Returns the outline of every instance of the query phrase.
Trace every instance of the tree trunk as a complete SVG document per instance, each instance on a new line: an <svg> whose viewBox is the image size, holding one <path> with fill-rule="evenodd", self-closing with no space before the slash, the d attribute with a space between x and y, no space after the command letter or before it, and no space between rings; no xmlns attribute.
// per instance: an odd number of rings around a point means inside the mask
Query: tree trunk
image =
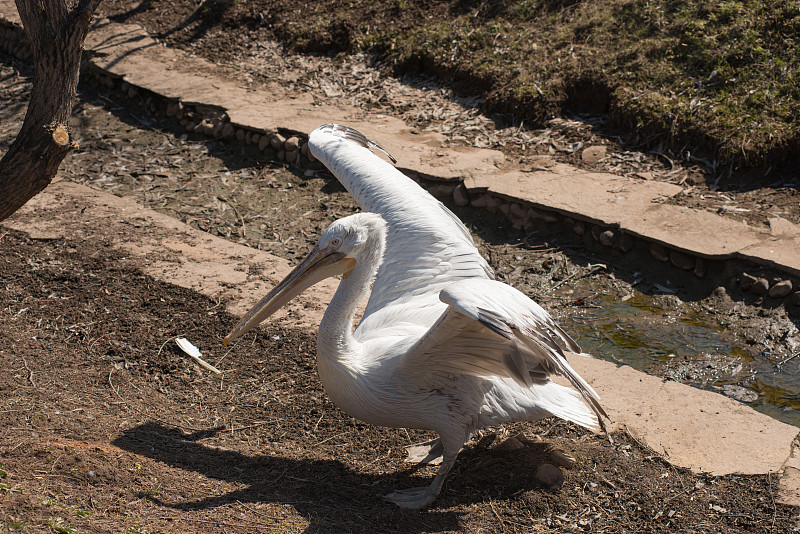
<svg viewBox="0 0 800 534"><path fill-rule="evenodd" d="M70 10L64 0L15 0L26 33L30 42L34 64L34 78L31 98L21 130L0 163L0 222L8 217L49 184L67 153L74 148L68 124L78 80L83 45L93 13L101 0L79 0Z"/></svg>

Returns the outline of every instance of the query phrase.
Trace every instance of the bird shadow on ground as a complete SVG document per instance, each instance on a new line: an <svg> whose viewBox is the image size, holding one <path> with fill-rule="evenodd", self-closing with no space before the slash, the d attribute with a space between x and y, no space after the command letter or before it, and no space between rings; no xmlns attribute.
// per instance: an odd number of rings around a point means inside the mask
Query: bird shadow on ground
<svg viewBox="0 0 800 534"><path fill-rule="evenodd" d="M116 446L183 470L196 472L210 478L244 486L240 489L194 500L161 496L152 500L160 505L186 511L209 509L239 502L271 502L291 505L311 523L306 531L314 532L328 530L334 525L348 531L365 523L392 521L403 532L425 532L434 524L437 528L458 529L458 513L447 511L435 511L412 512L400 510L391 504L382 502L381 495L392 491L394 485L404 488L415 468L399 474L371 475L360 473L337 460L294 458L268 455L252 456L228 449L218 448L194 441L199 436L183 434L178 430L153 422L149 422L127 430L112 443ZM200 435L207 438L212 431L208 431Z"/></svg>
<svg viewBox="0 0 800 534"><path fill-rule="evenodd" d="M363 469L349 467L339 460L282 457L275 455L250 456L236 451L199 443L199 439L211 437L218 429L187 435L176 429L154 422L148 422L125 431L112 443L119 448L148 457L184 471L193 471L209 478L244 486L240 489L192 500L182 496L147 496L159 505L185 511L196 511L244 502L270 502L290 505L311 522L307 532L331 529L370 531L369 525L392 525L401 532L425 532L432 528L439 530L458 530L463 512L454 509L490 500L507 499L526 491L541 492L532 478L536 467L547 460L550 448L546 442L529 444L522 450L501 453L487 450L494 440L494 435L469 444L462 452L441 496L431 510L407 511L382 501L381 496L395 489L430 483L427 477L414 476L420 467L416 465L388 474L366 474Z"/></svg>

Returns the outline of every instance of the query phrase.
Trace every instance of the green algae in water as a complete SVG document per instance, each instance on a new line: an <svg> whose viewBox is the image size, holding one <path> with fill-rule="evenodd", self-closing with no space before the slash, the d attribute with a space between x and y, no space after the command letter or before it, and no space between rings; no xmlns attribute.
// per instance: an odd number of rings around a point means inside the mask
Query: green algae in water
<svg viewBox="0 0 800 534"><path fill-rule="evenodd" d="M800 426L800 363L795 361L778 372L772 362L756 357L742 347L735 344L725 335L723 327L696 313L678 315L659 306L651 297L638 293L625 302L608 297L598 301L600 308L586 308L582 315L573 317L570 329L583 349L599 358L630 366L639 370L660 376L675 374L675 379L700 388L719 391L724 384L750 383L749 387L760 396L750 406L781 421Z"/></svg>

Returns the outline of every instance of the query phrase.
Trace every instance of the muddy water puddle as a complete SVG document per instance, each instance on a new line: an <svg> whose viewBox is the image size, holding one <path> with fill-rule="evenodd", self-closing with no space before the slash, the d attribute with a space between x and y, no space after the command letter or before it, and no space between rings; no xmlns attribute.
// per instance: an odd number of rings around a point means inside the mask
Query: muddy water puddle
<svg viewBox="0 0 800 534"><path fill-rule="evenodd" d="M759 354L753 354L741 343L728 334L725 328L694 312L668 313L650 296L638 292L625 300L610 296L601 297L591 306L567 320L570 329L584 350L600 358L697 387L725 394L781 421L800 426L800 358L787 356L776 362Z"/></svg>

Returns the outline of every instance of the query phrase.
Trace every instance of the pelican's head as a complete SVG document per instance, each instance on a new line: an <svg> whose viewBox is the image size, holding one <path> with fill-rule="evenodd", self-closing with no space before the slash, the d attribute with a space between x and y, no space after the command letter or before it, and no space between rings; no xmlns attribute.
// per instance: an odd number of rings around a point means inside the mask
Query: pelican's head
<svg viewBox="0 0 800 534"><path fill-rule="evenodd" d="M373 213L359 213L335 221L323 232L317 244L303 261L298 265L266 296L244 317L224 339L225 344L241 336L262 322L304 290L327 278L339 275L347 276L352 272L360 258L364 260L363 252L367 247L373 256L369 261L374 264L379 260L382 254L386 224L381 216Z"/></svg>

